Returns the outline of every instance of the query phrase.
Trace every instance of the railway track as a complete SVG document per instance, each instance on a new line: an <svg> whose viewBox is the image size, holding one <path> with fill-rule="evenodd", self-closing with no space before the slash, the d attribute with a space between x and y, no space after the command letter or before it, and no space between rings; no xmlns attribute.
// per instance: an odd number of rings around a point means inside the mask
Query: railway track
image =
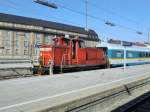
<svg viewBox="0 0 150 112"><path fill-rule="evenodd" d="M15 71L16 75L0 75L0 80L14 79L17 78L22 78L29 77L38 76L41 75L36 72L34 73L33 71L33 74L25 74L23 75L21 74L12 69L14 71ZM64 68L63 73L70 73L77 72L86 71L97 70L102 69L100 70L105 69L104 67L98 68L100 67L92 67L90 68L83 68L69 69L65 69ZM55 75L56 74L63 74L59 71L61 70L57 70L56 71L55 70L53 74ZM123 66L117 66L115 67L110 67L113 68L119 68ZM49 75L49 73L47 72L43 75Z"/></svg>
<svg viewBox="0 0 150 112"><path fill-rule="evenodd" d="M37 73L29 74L25 74L23 75L19 73L16 73L16 75L0 75L0 81L3 80L13 79L20 78L25 78L30 77L39 76L41 75ZM76 72L80 72L81 70L65 70L62 72L66 73ZM57 74L63 74L59 72L61 71L59 69L58 71L54 71L54 75ZM49 73L45 73L44 75L49 75ZM91 70L95 70L97 69L93 69ZM86 70L86 71L87 71L88 70ZM82 70L82 71L83 71L83 70ZM85 71L85 70L84 70L84 71Z"/></svg>
<svg viewBox="0 0 150 112"><path fill-rule="evenodd" d="M128 103L120 107L115 110L111 111L114 112L150 112L150 92L146 93L143 95Z"/></svg>
<svg viewBox="0 0 150 112"><path fill-rule="evenodd" d="M0 80L4 80L13 79L19 78L32 77L37 75L13 75L11 76L0 76Z"/></svg>

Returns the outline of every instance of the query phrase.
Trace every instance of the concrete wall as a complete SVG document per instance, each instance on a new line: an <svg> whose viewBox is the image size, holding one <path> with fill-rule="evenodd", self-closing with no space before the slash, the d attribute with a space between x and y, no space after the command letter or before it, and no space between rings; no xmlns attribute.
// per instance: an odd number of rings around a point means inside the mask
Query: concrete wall
<svg viewBox="0 0 150 112"><path fill-rule="evenodd" d="M8 77L12 78L10 77L19 76L32 75L33 73L31 69L33 68L33 66L30 59L0 59L0 79L3 78Z"/></svg>

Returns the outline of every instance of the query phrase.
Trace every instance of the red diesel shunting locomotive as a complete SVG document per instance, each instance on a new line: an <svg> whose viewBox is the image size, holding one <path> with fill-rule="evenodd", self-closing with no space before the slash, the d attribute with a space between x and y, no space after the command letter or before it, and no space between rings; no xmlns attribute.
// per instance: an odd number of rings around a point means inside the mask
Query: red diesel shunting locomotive
<svg viewBox="0 0 150 112"><path fill-rule="evenodd" d="M58 37L54 39L54 45L41 45L40 48L40 70L39 68L40 73L42 73L47 70L51 67L51 69L54 68L54 70L57 69L61 70L61 73L63 69L73 68L84 67L98 67L107 65L107 60L103 50L102 49L85 47L85 45L84 41L77 38L70 39L62 37ZM48 72L52 72L52 69L51 71Z"/></svg>

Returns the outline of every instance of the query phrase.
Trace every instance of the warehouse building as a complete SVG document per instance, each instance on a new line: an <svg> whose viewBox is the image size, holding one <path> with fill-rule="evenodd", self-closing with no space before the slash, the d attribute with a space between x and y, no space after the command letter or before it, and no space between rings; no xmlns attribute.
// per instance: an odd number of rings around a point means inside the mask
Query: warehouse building
<svg viewBox="0 0 150 112"><path fill-rule="evenodd" d="M52 39L57 36L66 36L72 38L76 36L77 36L80 38L84 39L87 47L92 47L96 46L97 42L100 41L97 34L93 30L89 30L87 31L83 28L69 25L53 22L30 18L18 16L7 14L0 13L0 59L20 59L25 58L23 59L32 58L37 58L38 54L38 45L45 44L53 44L53 40Z"/></svg>

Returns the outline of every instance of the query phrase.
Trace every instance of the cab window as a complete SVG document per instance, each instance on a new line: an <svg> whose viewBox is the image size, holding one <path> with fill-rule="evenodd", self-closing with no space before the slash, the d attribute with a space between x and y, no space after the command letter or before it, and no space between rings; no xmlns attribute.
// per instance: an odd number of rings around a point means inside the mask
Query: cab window
<svg viewBox="0 0 150 112"><path fill-rule="evenodd" d="M79 48L85 48L85 43L83 41L79 41Z"/></svg>

